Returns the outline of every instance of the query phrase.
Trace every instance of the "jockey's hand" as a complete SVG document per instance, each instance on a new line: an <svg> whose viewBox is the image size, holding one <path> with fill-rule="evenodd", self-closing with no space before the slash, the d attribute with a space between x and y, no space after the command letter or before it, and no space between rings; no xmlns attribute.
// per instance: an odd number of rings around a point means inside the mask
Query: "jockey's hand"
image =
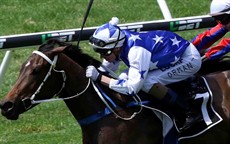
<svg viewBox="0 0 230 144"><path fill-rule="evenodd" d="M102 76L94 66L91 65L87 67L86 70L86 77L91 78L93 81L100 82Z"/></svg>
<svg viewBox="0 0 230 144"><path fill-rule="evenodd" d="M201 58L202 62L207 61L209 59L205 56L207 55L203 55Z"/></svg>

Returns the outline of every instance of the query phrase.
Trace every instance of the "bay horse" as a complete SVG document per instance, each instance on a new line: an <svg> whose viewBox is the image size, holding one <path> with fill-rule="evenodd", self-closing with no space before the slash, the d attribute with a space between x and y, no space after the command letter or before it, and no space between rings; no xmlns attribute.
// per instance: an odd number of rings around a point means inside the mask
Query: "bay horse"
<svg viewBox="0 0 230 144"><path fill-rule="evenodd" d="M161 130L161 125L155 125L155 123L160 123L159 119L155 117L151 112L150 114L145 110L129 121L125 121L118 118L114 115L109 115L104 117L97 121L90 123L86 120L87 124L80 123L81 120L98 113L102 112L106 107L105 105L97 95L89 79L85 77L85 69L92 61L95 66L100 64L98 62L86 55L81 54L80 50L72 52L66 52L69 56L65 52L68 47L64 44L60 44L61 46L53 49L49 49L47 45L39 47L39 50L51 60L58 56L56 66L52 71L48 70L53 67L48 61L38 54L32 54L22 66L17 81L10 92L7 95L1 102L1 113L8 119L14 120L18 119L19 115L35 106L36 104L32 105L25 100L34 97L34 100L41 100L50 98L57 94L61 98L68 98L72 97L74 98L64 100L67 106L77 121L79 121L82 131L82 137L83 144L127 144L150 143L157 143L162 140L159 130ZM117 111L124 117L128 117L140 107L130 109ZM120 97L120 95L107 90L112 95L118 95L115 97ZM72 53L77 63L69 57ZM49 71L50 71L50 75L45 81L44 79ZM66 76L63 77L64 71ZM123 103L121 99L119 103Z"/></svg>
<svg viewBox="0 0 230 144"><path fill-rule="evenodd" d="M99 97L97 92L94 88L94 84L89 79L85 77L85 70L88 65L92 64L98 67L101 63L88 55L83 53L80 49L68 44L60 42L49 43L42 45L25 61L21 67L19 76L13 87L5 97L1 100L0 105L2 115L11 120L17 120L21 114L32 108L41 102L51 100L54 96L58 96L55 100L60 99L64 101L71 112L80 125L82 132L82 144L138 144L162 144L162 126L161 122L151 110L143 108L138 105L131 107L126 107L126 102L133 98L121 95L101 85L101 87L110 97L115 103L114 105L118 104L119 106L114 113L109 113L107 109L108 107ZM187 144L229 144L230 140L229 136L230 130L230 95L230 88L229 84L230 70L206 75L204 75L213 93L213 99L214 107L223 119L223 121L206 132L198 136L191 139L187 139L180 141L180 144L186 143Z"/></svg>

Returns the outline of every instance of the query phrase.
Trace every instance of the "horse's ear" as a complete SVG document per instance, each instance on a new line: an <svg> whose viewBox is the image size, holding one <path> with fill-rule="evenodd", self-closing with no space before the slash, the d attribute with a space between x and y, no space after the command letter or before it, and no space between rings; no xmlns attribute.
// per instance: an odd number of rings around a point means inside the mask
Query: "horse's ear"
<svg viewBox="0 0 230 144"><path fill-rule="evenodd" d="M55 54L61 53L69 46L62 46L54 48L51 52Z"/></svg>

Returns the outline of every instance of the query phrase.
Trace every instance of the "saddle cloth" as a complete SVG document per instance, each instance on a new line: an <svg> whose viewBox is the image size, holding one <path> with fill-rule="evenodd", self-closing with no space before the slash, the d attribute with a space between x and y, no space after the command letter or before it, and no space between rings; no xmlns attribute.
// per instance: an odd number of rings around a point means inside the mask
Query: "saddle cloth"
<svg viewBox="0 0 230 144"><path fill-rule="evenodd" d="M176 141L177 138L179 142L181 139L191 138L197 136L205 132L212 127L219 123L223 120L220 116L215 110L213 106L213 96L208 85L205 78L203 77L193 77L184 81L172 84L167 86L169 87L176 91L180 96L184 96L185 100L186 98L194 108L199 111L199 112L203 118L203 120L196 123L188 129L182 132L179 131L174 117L170 114L170 110L167 110L167 106L163 104L156 104L156 105L155 109L159 109L157 111L153 110L154 112L162 122L163 126L163 135L165 139L164 144L172 143L172 141ZM155 104L151 104L152 107Z"/></svg>

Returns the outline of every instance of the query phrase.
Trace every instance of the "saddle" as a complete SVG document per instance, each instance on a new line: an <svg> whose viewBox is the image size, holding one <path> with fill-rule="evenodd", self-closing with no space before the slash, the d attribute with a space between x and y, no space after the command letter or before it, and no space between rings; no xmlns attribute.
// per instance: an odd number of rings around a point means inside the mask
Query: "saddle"
<svg viewBox="0 0 230 144"><path fill-rule="evenodd" d="M185 102L188 102L189 106L194 109L200 109L200 105L195 102L195 100L196 94L209 92L209 90L203 78L198 76L194 76L185 80L171 84L167 85L167 87L171 89L177 93L177 94L183 98ZM161 100L159 100L150 95L143 92L139 92L138 94L142 99L143 100L150 100L149 106L159 109L167 113L171 113L169 112L172 111L172 108L170 107ZM178 112L178 116L182 115L181 114L179 110Z"/></svg>
<svg viewBox="0 0 230 144"><path fill-rule="evenodd" d="M179 94L179 95L184 96L185 100L190 100L194 99L196 94L199 93L204 93L208 91L208 87L205 82L203 77L197 76L193 76L189 78L183 81L182 81L167 85L167 87L171 88L172 89Z"/></svg>
<svg viewBox="0 0 230 144"><path fill-rule="evenodd" d="M212 105L213 97L205 78L203 77L198 76L194 76L182 81L168 85L166 86L168 87L175 91L180 96L182 96L185 101L188 102L189 106L200 114L202 118L202 120L197 122L187 129L185 131L181 132L179 129L180 125L176 121L182 117L185 117L181 112L177 110L178 114L174 115L173 116L171 112L173 109L162 102L158 100L152 100L149 106L153 107L167 114L173 121L175 130L177 134L179 140L182 139L194 137L198 135L203 133L211 127L222 121L222 119L219 114L215 111Z"/></svg>

